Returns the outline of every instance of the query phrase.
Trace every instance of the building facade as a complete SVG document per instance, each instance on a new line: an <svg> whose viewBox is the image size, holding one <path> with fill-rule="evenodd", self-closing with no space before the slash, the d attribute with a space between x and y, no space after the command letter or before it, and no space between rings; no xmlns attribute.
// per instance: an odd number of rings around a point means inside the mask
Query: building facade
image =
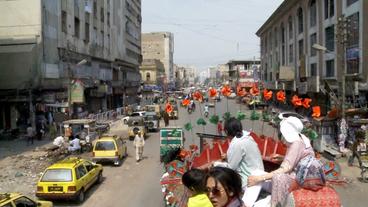
<svg viewBox="0 0 368 207"><path fill-rule="evenodd" d="M142 81L143 81L145 85L154 85L159 87L162 89L164 85L165 79L165 72L164 65L159 60L155 59L144 59L140 68L140 72L142 77Z"/></svg>
<svg viewBox="0 0 368 207"><path fill-rule="evenodd" d="M34 120L31 114L42 115L46 112L68 112L76 116L81 116L85 114L122 106L130 102L135 102L135 98L140 81L139 66L142 60L141 51L141 0L116 1L108 0L104 1L90 0L65 0L61 1L41 0L20 0L10 1L0 0L0 16L0 67L2 73L0 77L0 119L0 128L15 128L21 123L29 122L29 119Z"/></svg>
<svg viewBox="0 0 368 207"><path fill-rule="evenodd" d="M260 65L260 60L231 60L227 63L228 67L228 71L229 83L233 88L240 87L244 88L248 88L252 87L254 82L258 82L258 77L256 74L258 73L258 69Z"/></svg>
<svg viewBox="0 0 368 207"><path fill-rule="evenodd" d="M173 57L174 51L174 37L172 33L168 32L155 32L151 33L142 33L142 51L143 59L156 59L160 60L163 64L165 68L165 72L168 83L170 85L174 84L175 80Z"/></svg>
<svg viewBox="0 0 368 207"><path fill-rule="evenodd" d="M261 39L261 76L267 88L274 89L285 89L288 96L296 93L314 98L315 104L332 105L330 98L320 92L330 88L341 97L342 86L346 88L346 97L353 99L359 97L365 99L367 93L368 63L368 52L362 48L368 48L368 39L366 35L368 30L368 1L364 0L285 0L256 33ZM344 86L340 85L344 77L346 82ZM345 30L347 35L343 36Z"/></svg>

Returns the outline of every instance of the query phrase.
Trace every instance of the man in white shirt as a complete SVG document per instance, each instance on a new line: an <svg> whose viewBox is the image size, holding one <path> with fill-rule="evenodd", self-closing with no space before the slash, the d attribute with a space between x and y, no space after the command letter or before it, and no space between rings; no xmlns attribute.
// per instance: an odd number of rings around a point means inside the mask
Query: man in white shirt
<svg viewBox="0 0 368 207"><path fill-rule="evenodd" d="M68 151L70 152L74 152L81 149L80 142L80 140L77 135L71 142L70 140L70 146L68 147Z"/></svg>
<svg viewBox="0 0 368 207"><path fill-rule="evenodd" d="M53 146L54 145L58 147L62 147L64 145L65 141L64 137L60 136L59 136L55 138L53 142Z"/></svg>

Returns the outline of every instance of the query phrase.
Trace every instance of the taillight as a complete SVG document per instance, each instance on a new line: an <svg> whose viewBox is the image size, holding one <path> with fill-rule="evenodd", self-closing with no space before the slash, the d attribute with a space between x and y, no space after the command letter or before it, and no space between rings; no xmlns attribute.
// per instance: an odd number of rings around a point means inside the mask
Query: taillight
<svg viewBox="0 0 368 207"><path fill-rule="evenodd" d="M115 156L118 156L118 151L115 151Z"/></svg>
<svg viewBox="0 0 368 207"><path fill-rule="evenodd" d="M95 156L95 152L92 152L92 156L94 157Z"/></svg>
<svg viewBox="0 0 368 207"><path fill-rule="evenodd" d="M42 192L43 192L43 187L41 186L37 186L37 191Z"/></svg>
<svg viewBox="0 0 368 207"><path fill-rule="evenodd" d="M76 191L76 186L68 186L68 191Z"/></svg>

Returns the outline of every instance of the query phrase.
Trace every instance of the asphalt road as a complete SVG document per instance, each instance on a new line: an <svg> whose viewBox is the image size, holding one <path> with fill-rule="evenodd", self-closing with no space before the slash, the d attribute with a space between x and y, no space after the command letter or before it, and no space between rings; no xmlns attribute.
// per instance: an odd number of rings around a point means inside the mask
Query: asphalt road
<svg viewBox="0 0 368 207"><path fill-rule="evenodd" d="M159 161L159 133L150 133L150 137L146 140L146 144L144 150L144 159L137 165L134 157L134 149L131 141L127 141L129 155L124 161L121 166L117 167L106 165L104 167L104 183L96 185L88 191L86 201L80 205L69 202L55 203L55 206L112 207L124 206L135 207L142 207L146 206L155 207L160 207L164 206L163 199L159 182L162 174L162 166ZM343 159L338 161L342 164L343 170L343 175L354 182L345 186L336 188L342 200L343 206L352 206L361 207L365 206L368 200L366 194L368 191L368 184L358 182L357 179L360 172L356 167L350 168L346 166L346 160ZM188 114L184 108L179 107L179 120L170 120L170 126L183 126L190 121L194 127L191 132L185 131L186 145L195 144L199 144L199 140L195 133L197 132L212 133L216 133L216 125L209 122L208 118L205 118L207 126L198 126L196 123L198 119L202 117L204 104L200 108L198 103L195 112ZM225 111L229 111L234 117L239 110L246 112L246 117L250 118L250 111L245 106L241 106L233 100L228 100L224 99L220 102L216 102L216 106L210 109L210 116L217 113L221 117ZM255 131L258 135L264 134L267 136L277 136L276 130L268 124L261 121L252 121L247 119L243 121L243 129ZM111 132L119 135L126 136L126 131L127 127L120 122L117 121ZM163 126L163 121L160 125Z"/></svg>

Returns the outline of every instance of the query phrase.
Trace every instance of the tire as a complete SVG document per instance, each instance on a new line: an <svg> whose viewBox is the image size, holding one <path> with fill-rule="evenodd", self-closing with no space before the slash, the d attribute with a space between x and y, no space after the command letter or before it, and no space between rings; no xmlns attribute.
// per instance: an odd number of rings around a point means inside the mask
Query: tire
<svg viewBox="0 0 368 207"><path fill-rule="evenodd" d="M125 118L124 121L123 121L125 125L127 124L127 120Z"/></svg>
<svg viewBox="0 0 368 207"><path fill-rule="evenodd" d="M98 177L96 183L98 184L102 183L103 179L102 173L101 171L98 175Z"/></svg>
<svg viewBox="0 0 368 207"><path fill-rule="evenodd" d="M77 200L78 203L83 203L85 199L85 196L84 189L82 188L79 193L76 200Z"/></svg>

